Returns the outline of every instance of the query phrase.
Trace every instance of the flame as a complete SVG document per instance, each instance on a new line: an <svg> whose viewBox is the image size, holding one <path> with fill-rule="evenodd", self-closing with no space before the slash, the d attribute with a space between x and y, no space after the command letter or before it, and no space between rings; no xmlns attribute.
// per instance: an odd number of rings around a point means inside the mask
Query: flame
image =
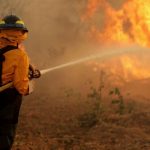
<svg viewBox="0 0 150 150"><path fill-rule="evenodd" d="M130 57L126 56L123 56L121 59L122 64L123 68L124 76L126 80L130 80L131 78L134 79L134 78L138 79L143 78L141 79L145 78L150 77L150 71L141 66L141 63L136 59L138 58L134 58L134 59Z"/></svg>
<svg viewBox="0 0 150 150"><path fill-rule="evenodd" d="M113 7L111 3L107 0L88 0L87 8L85 13L81 18L83 22L89 24L89 29L90 37L101 44L125 44L123 43L130 44L137 44L146 47L150 47L150 1L148 0L125 0L123 4L118 8ZM139 56L135 57L123 56L117 62L119 61L121 65L119 71L117 68L116 72L121 72L123 73L125 79L129 80L129 78L140 79L150 77L150 68L143 64L139 61ZM98 24L96 21L93 21L96 15L97 16L101 16L99 15L103 14L103 19L99 20L103 26ZM115 72L113 69L112 72ZM121 68L122 65L122 70Z"/></svg>

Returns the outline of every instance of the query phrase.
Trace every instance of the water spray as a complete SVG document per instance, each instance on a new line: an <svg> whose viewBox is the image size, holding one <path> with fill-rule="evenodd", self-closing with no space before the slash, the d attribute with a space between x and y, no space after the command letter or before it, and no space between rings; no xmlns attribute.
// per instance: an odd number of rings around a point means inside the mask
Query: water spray
<svg viewBox="0 0 150 150"><path fill-rule="evenodd" d="M40 71L42 75L52 71L57 70L71 66L79 64L85 62L96 59L103 60L104 60L111 57L116 56L122 55L122 54L126 53L130 52L129 53L141 50L142 49L143 51L143 48L135 46L129 46L131 47L119 48L113 48L116 50L111 50L107 49L107 51L98 53L85 57L81 58L77 60L66 63L53 67L47 68L49 69L44 69ZM147 50L145 47L144 50Z"/></svg>
<svg viewBox="0 0 150 150"><path fill-rule="evenodd" d="M112 50L106 49L108 50L104 52L96 53L96 54L81 58L77 60L65 63L54 67L49 67L51 68L44 69L40 71L41 75L43 75L53 71L57 70L71 66L83 63L84 62L88 62L86 61L97 59L101 60L105 60L106 59L114 56L118 56L123 54L128 53L144 50L149 50L149 49L137 46L129 46L131 47L117 48L118 49L114 48L116 50ZM0 92L4 91L4 90L13 86L13 83L11 82L1 87L0 88Z"/></svg>

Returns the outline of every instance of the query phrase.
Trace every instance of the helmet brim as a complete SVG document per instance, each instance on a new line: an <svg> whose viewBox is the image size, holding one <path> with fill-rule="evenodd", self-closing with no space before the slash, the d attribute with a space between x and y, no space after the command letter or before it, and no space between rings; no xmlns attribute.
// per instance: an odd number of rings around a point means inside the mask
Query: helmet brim
<svg viewBox="0 0 150 150"><path fill-rule="evenodd" d="M21 30L27 32L28 32L28 30L24 25L20 24L1 24L0 26L0 30L16 29Z"/></svg>

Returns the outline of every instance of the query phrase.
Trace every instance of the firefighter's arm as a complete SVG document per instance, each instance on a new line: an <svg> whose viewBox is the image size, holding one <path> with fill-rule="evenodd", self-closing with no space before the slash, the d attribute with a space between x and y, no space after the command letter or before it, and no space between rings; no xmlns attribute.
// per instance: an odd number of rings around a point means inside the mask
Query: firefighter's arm
<svg viewBox="0 0 150 150"><path fill-rule="evenodd" d="M29 70L28 77L30 81L29 84L29 94L33 92L34 88L34 81L31 79L35 78L39 78L41 75L40 71L37 69L31 64L29 64Z"/></svg>
<svg viewBox="0 0 150 150"><path fill-rule="evenodd" d="M29 63L29 59L26 53L25 52L23 53L22 54L15 68L14 78L13 82L13 86L16 88L19 93L23 95L27 95L29 90L29 80L28 75Z"/></svg>

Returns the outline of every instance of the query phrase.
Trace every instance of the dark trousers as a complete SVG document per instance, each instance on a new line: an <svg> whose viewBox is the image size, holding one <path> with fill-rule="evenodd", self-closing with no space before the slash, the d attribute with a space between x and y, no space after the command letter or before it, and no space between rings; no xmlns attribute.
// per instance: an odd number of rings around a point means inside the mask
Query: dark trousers
<svg viewBox="0 0 150 150"><path fill-rule="evenodd" d="M0 93L0 150L10 150L13 144L14 139L15 137L15 133L18 121L19 112L22 100L22 97L15 89L11 88L13 89L8 89Z"/></svg>

